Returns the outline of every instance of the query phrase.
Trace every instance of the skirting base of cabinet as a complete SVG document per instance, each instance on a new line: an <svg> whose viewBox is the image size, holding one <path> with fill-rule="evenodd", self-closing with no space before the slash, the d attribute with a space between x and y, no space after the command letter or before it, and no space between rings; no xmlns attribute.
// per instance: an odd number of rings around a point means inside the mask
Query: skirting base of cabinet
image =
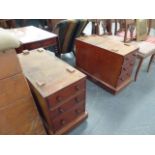
<svg viewBox="0 0 155 155"><path fill-rule="evenodd" d="M76 67L77 69L86 74L88 79L89 79L93 82L100 86L109 92L115 95L116 94L119 92L132 82L131 78L130 77L123 82L119 86L115 87L112 86L105 82L90 74L82 69L78 67Z"/></svg>
<svg viewBox="0 0 155 155"><path fill-rule="evenodd" d="M67 125L61 129L57 131L54 133L53 132L53 131L48 130L48 134L54 135L52 134L57 135L62 135L67 133L72 129L76 127L78 125L88 117L88 113L86 112L82 114L80 115L82 116L80 116L73 121L71 122Z"/></svg>
<svg viewBox="0 0 155 155"><path fill-rule="evenodd" d="M64 134L68 132L72 129L78 125L88 117L88 113L86 112L80 116L72 122L70 123L65 127L55 133L57 135L59 135Z"/></svg>

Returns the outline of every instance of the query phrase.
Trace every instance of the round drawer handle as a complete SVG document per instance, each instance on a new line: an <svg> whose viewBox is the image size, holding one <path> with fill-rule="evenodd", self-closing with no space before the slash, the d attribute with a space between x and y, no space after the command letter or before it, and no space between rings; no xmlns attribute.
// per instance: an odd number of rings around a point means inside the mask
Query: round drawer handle
<svg viewBox="0 0 155 155"><path fill-rule="evenodd" d="M81 112L81 110L77 109L75 110L76 114L80 114Z"/></svg>
<svg viewBox="0 0 155 155"><path fill-rule="evenodd" d="M128 57L124 59L128 61L130 59Z"/></svg>
<svg viewBox="0 0 155 155"><path fill-rule="evenodd" d="M63 113L65 111L61 108L58 108L59 113Z"/></svg>
<svg viewBox="0 0 155 155"><path fill-rule="evenodd" d="M61 125L65 125L66 123L66 121L65 120L61 120L60 123Z"/></svg>
<svg viewBox="0 0 155 155"><path fill-rule="evenodd" d="M134 64L135 63L130 63L130 66L133 66Z"/></svg>
<svg viewBox="0 0 155 155"><path fill-rule="evenodd" d="M124 81L124 78L122 76L121 81Z"/></svg>
<svg viewBox="0 0 155 155"><path fill-rule="evenodd" d="M58 96L57 95L56 99L58 102L62 101L62 97Z"/></svg>
<svg viewBox="0 0 155 155"><path fill-rule="evenodd" d="M126 68L123 68L124 71L126 71Z"/></svg>
<svg viewBox="0 0 155 155"><path fill-rule="evenodd" d="M76 85L78 86L75 86L75 88L77 91L80 90L80 86Z"/></svg>
<svg viewBox="0 0 155 155"><path fill-rule="evenodd" d="M80 101L80 100L77 96L75 99L76 104L77 103L81 102Z"/></svg>

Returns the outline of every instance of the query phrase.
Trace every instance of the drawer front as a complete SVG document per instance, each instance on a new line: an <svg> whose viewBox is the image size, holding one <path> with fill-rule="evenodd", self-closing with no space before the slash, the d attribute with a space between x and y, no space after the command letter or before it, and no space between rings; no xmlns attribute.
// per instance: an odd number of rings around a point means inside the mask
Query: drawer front
<svg viewBox="0 0 155 155"><path fill-rule="evenodd" d="M70 100L63 104L59 106L55 109L54 110L50 110L50 118L52 119L56 119L54 118L58 117L71 109L75 107L74 106L78 105L82 103L84 104L85 102L85 91L82 91L84 92L76 96Z"/></svg>
<svg viewBox="0 0 155 155"><path fill-rule="evenodd" d="M26 82L26 81L23 75L22 74L18 74L16 75L11 77L3 80L0 80L0 107L4 107L3 106L8 104L12 101L13 102L21 98L28 96L30 96L30 91L27 83Z"/></svg>
<svg viewBox="0 0 155 155"><path fill-rule="evenodd" d="M37 48L46 47L47 47L57 44L56 38L52 38L52 40L50 37L50 39L38 41L36 42L30 43L23 45L24 50L25 49L32 50Z"/></svg>
<svg viewBox="0 0 155 155"><path fill-rule="evenodd" d="M126 79L130 78L132 73L136 58L135 52L133 52L124 57L124 60L121 71L117 84L117 86L123 83Z"/></svg>
<svg viewBox="0 0 155 155"><path fill-rule="evenodd" d="M65 102L65 100L70 98L71 97L84 90L85 90L86 84L86 80L84 79L81 80L69 86L54 94L48 97L47 102L48 100L48 105L50 109L54 108L56 106L61 104Z"/></svg>
<svg viewBox="0 0 155 155"><path fill-rule="evenodd" d="M81 104L75 107L71 110L70 111L65 113L59 117L52 121L53 127L55 131L60 129L64 127L69 123L73 121L74 121L74 119L78 118L81 114L85 112L85 105L83 104Z"/></svg>
<svg viewBox="0 0 155 155"><path fill-rule="evenodd" d="M15 50L9 50L4 53L0 52L0 68L1 66L0 73L0 79L8 78L9 77L16 74L21 72L21 68L17 57L16 54Z"/></svg>

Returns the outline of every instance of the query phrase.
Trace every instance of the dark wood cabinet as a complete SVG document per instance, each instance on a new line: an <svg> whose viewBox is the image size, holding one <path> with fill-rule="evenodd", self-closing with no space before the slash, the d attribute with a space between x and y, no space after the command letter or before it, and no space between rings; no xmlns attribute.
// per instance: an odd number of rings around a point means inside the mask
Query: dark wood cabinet
<svg viewBox="0 0 155 155"><path fill-rule="evenodd" d="M100 84L107 90L111 92L111 93L115 93L119 91L129 84L131 81L131 75L136 57L136 52L138 48L118 41L108 36L98 36L95 35L91 36L87 36L76 39L76 65L78 69L85 73L94 81Z"/></svg>
<svg viewBox="0 0 155 155"><path fill-rule="evenodd" d="M82 73L69 65L58 58L54 56L54 54L50 52L43 49L43 50L37 49L27 54L19 54L19 58L25 75L29 82L30 86L38 104L38 106L43 117L49 134L64 134L74 127L83 120L87 117L87 113L85 109L86 81L86 76Z"/></svg>

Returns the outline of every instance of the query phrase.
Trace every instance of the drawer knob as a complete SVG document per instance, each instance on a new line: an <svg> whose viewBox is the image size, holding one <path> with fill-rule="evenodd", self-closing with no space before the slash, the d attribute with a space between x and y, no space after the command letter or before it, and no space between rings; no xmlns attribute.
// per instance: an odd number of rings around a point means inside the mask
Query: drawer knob
<svg viewBox="0 0 155 155"><path fill-rule="evenodd" d="M130 59L127 57L124 59L128 61Z"/></svg>
<svg viewBox="0 0 155 155"><path fill-rule="evenodd" d="M58 102L62 101L62 97L58 96L57 95L56 99Z"/></svg>
<svg viewBox="0 0 155 155"><path fill-rule="evenodd" d="M130 66L133 66L134 64L135 63L130 63Z"/></svg>
<svg viewBox="0 0 155 155"><path fill-rule="evenodd" d="M80 86L76 85L78 86L75 86L75 88L77 91L80 90Z"/></svg>
<svg viewBox="0 0 155 155"><path fill-rule="evenodd" d="M65 120L61 120L60 123L61 125L65 125L66 123L66 121Z"/></svg>
<svg viewBox="0 0 155 155"><path fill-rule="evenodd" d="M65 111L61 108L58 108L59 113L63 113Z"/></svg>
<svg viewBox="0 0 155 155"><path fill-rule="evenodd" d="M124 78L122 76L121 81L124 81Z"/></svg>
<svg viewBox="0 0 155 155"><path fill-rule="evenodd" d="M77 103L81 102L80 101L80 100L77 96L75 99L76 104Z"/></svg>
<svg viewBox="0 0 155 155"><path fill-rule="evenodd" d="M124 71L126 71L126 68L123 68Z"/></svg>
<svg viewBox="0 0 155 155"><path fill-rule="evenodd" d="M76 114L80 114L81 112L81 110L77 109L75 110Z"/></svg>

